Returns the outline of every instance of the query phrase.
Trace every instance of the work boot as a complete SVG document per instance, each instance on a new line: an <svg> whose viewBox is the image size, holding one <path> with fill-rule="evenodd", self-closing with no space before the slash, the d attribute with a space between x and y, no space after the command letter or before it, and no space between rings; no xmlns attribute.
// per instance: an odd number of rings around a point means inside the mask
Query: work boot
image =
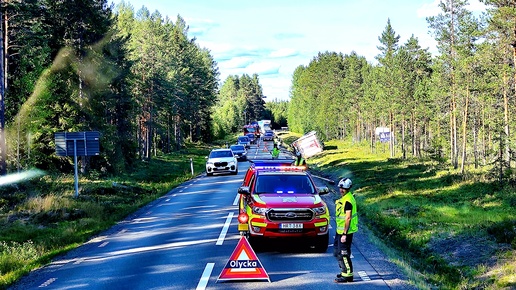
<svg viewBox="0 0 516 290"><path fill-rule="evenodd" d="M336 279L333 281L336 283L342 283L353 282L353 276L345 277L344 277L340 274L338 274Z"/></svg>

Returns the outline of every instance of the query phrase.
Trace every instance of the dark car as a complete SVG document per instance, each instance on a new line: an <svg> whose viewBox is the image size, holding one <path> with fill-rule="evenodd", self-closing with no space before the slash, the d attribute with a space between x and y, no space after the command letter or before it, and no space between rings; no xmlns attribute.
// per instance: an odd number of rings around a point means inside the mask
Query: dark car
<svg viewBox="0 0 516 290"><path fill-rule="evenodd" d="M230 148L233 153L239 162L240 161L246 161L247 159L247 151L244 145L231 145Z"/></svg>
<svg viewBox="0 0 516 290"><path fill-rule="evenodd" d="M256 137L254 133L249 133L245 135L250 139L250 143L252 144L256 144Z"/></svg>
<svg viewBox="0 0 516 290"><path fill-rule="evenodd" d="M250 144L251 144L249 137L245 136L239 136L237 139L237 145L244 145L246 149L250 148Z"/></svg>
<svg viewBox="0 0 516 290"><path fill-rule="evenodd" d="M272 131L266 131L262 137L262 140L265 141L273 141L274 137L274 132Z"/></svg>

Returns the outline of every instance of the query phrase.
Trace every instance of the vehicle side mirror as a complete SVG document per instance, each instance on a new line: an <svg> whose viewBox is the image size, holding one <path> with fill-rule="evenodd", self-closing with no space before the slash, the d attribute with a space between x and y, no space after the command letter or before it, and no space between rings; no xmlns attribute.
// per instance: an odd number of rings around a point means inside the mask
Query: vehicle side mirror
<svg viewBox="0 0 516 290"><path fill-rule="evenodd" d="M319 195L324 195L329 193L329 188L325 186L321 187L318 187L317 190Z"/></svg>
<svg viewBox="0 0 516 290"><path fill-rule="evenodd" d="M250 195L250 188L247 186L242 186L238 188L238 192L239 194Z"/></svg>

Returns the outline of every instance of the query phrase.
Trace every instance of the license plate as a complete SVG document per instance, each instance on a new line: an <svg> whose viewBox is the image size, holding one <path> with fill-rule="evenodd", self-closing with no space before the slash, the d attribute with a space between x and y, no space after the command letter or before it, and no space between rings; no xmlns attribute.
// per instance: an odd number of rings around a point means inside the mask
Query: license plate
<svg viewBox="0 0 516 290"><path fill-rule="evenodd" d="M303 224L301 223L283 223L281 224L280 225L280 229L301 229L303 228Z"/></svg>
<svg viewBox="0 0 516 290"><path fill-rule="evenodd" d="M238 231L248 231L249 229L247 222L246 224L238 224Z"/></svg>

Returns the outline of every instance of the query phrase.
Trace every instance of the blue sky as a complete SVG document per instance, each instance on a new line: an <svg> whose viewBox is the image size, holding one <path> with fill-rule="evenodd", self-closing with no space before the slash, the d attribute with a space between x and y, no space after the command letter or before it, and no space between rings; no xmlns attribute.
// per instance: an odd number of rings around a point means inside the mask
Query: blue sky
<svg viewBox="0 0 516 290"><path fill-rule="evenodd" d="M332 51L348 54L354 51L359 55L364 56L370 62L374 62L374 58L378 53L379 37L384 30L389 19L402 44L412 35L418 38L421 46L435 52L435 42L430 34L426 17L439 14L438 0L257 0L126 0L137 11L144 6L152 12L156 11L174 20L179 14L189 26L189 37L196 37L196 43L210 50L219 67L221 83L230 75L258 74L267 101L276 100L288 100L293 71L300 65L307 65L319 52ZM477 0L470 0L470 10L477 11L485 9ZM122 0L113 0L117 4Z"/></svg>

